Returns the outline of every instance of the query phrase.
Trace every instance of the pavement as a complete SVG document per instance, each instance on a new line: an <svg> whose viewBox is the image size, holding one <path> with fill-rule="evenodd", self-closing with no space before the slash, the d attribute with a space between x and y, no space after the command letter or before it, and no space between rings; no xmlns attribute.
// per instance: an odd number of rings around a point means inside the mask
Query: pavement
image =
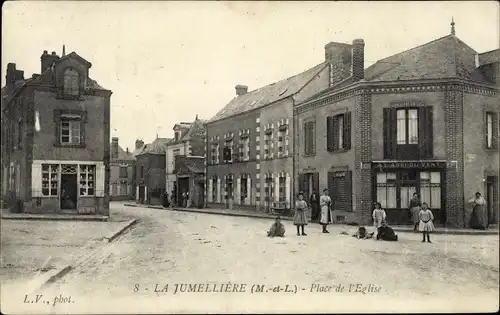
<svg viewBox="0 0 500 315"><path fill-rule="evenodd" d="M130 203L123 203L124 206L131 207L137 207L185 212L202 213L208 214L232 216L265 219L274 219L278 215L273 215L266 213L259 212L248 210L233 209L207 208L200 209L196 208L179 208L181 207L166 208L161 206L151 205L141 205ZM435 234L473 235L498 235L499 233L498 225L494 226L487 230L461 229L457 228L452 228L436 227ZM391 227L396 232L414 232L413 226L407 225L391 225ZM291 221L294 219L290 217L281 217L282 220Z"/></svg>
<svg viewBox="0 0 500 315"><path fill-rule="evenodd" d="M499 238L494 235L455 235L445 234L431 235L432 243L421 243L421 234L401 233L398 242L385 242L372 239L361 240L351 237L357 227L341 225L329 226L330 234L323 234L319 225L310 223L306 228L307 236L296 236L292 222L284 221L287 235L283 238L268 238L266 232L274 220L256 220L248 217L220 216L201 213L174 211L155 211L145 208L113 205L115 212L125 216L138 218L139 222L109 245L75 266L71 271L48 288L28 296L20 292L13 291L2 297L3 311L44 314L53 313L292 313L389 312L491 312L499 309ZM44 303L24 303L25 298L34 302L38 293Z"/></svg>

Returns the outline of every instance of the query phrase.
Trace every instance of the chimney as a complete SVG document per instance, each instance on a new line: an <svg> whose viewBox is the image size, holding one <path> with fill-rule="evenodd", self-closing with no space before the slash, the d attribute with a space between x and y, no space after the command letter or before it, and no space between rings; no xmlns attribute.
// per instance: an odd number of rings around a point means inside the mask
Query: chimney
<svg viewBox="0 0 500 315"><path fill-rule="evenodd" d="M479 56L480 55L476 53L474 57L475 57L475 66L477 69L480 65Z"/></svg>
<svg viewBox="0 0 500 315"><path fill-rule="evenodd" d="M246 94L248 90L248 86L242 85L236 85L235 88L237 97L238 96L240 96Z"/></svg>
<svg viewBox="0 0 500 315"><path fill-rule="evenodd" d="M58 59L59 61L59 56L54 52L53 52L49 55L47 51L45 49L41 57L41 73L42 73L47 69L51 67L53 63L55 63Z"/></svg>
<svg viewBox="0 0 500 315"><path fill-rule="evenodd" d="M114 159L118 159L118 139L120 138L114 137L112 138L111 151L111 158Z"/></svg>
<svg viewBox="0 0 500 315"><path fill-rule="evenodd" d="M135 148L136 150L139 149L144 146L144 141L137 139L135 142Z"/></svg>
<svg viewBox="0 0 500 315"><path fill-rule="evenodd" d="M335 42L329 42L325 47L325 62L330 63L330 86L334 85L349 77L351 75L352 59L352 47L350 44Z"/></svg>
<svg viewBox="0 0 500 315"><path fill-rule="evenodd" d="M14 63L8 63L7 67L6 76L6 85L9 85L14 83L16 79L16 64Z"/></svg>
<svg viewBox="0 0 500 315"><path fill-rule="evenodd" d="M364 48L365 44L363 39L354 39L352 45L353 46L352 53L352 60L353 58L352 67L352 74L354 82L365 79L364 78Z"/></svg>

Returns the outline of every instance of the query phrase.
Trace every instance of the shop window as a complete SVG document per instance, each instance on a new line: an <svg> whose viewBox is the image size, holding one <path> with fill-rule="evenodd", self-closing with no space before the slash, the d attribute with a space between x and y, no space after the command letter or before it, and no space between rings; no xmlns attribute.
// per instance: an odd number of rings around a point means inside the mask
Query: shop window
<svg viewBox="0 0 500 315"><path fill-rule="evenodd" d="M396 173L377 173L377 201L381 203L382 208L388 208L390 209L397 208L397 202L396 179Z"/></svg>
<svg viewBox="0 0 500 315"><path fill-rule="evenodd" d="M58 196L58 181L59 165L55 165L43 164L42 167L42 196Z"/></svg>
<svg viewBox="0 0 500 315"><path fill-rule="evenodd" d="M80 178L79 182L80 190L80 196L93 196L95 193L95 165L81 165L80 168Z"/></svg>
<svg viewBox="0 0 500 315"><path fill-rule="evenodd" d="M247 186L248 178L245 176L241 178L240 187L240 204L244 204L245 202L245 200L248 194L247 190Z"/></svg>
<svg viewBox="0 0 500 315"><path fill-rule="evenodd" d="M217 185L218 181L217 177L213 177L212 180L212 193L211 191L212 197L212 202L217 202Z"/></svg>
<svg viewBox="0 0 500 315"><path fill-rule="evenodd" d="M420 193L421 201L427 203L431 209L441 209L441 176L440 172L420 172Z"/></svg>

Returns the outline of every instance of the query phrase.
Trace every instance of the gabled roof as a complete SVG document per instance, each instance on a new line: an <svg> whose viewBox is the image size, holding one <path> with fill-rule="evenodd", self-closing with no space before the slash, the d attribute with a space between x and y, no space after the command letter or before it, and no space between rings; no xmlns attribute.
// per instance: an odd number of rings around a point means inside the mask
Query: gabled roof
<svg viewBox="0 0 500 315"><path fill-rule="evenodd" d="M56 61L57 62L70 58L74 58L78 59L84 63L90 68L92 65L91 63L79 55L75 52L74 51L70 53L61 57L61 58Z"/></svg>
<svg viewBox="0 0 500 315"><path fill-rule="evenodd" d="M480 81L487 81L476 69L474 60L476 51L452 34L446 36L422 45L380 60L365 70L365 81L386 81L451 78L455 77Z"/></svg>
<svg viewBox="0 0 500 315"><path fill-rule="evenodd" d="M189 140L194 137L201 137L205 136L206 132L206 127L205 129L206 120L196 119L190 126L186 134L182 137L181 141L185 141Z"/></svg>
<svg viewBox="0 0 500 315"><path fill-rule="evenodd" d="M213 117L208 121L209 123L258 108L291 96L297 93L321 71L327 66L327 63L322 63L301 73L275 83L257 89L236 97L232 100L221 110Z"/></svg>
<svg viewBox="0 0 500 315"><path fill-rule="evenodd" d="M133 161L134 159L134 154L130 152L125 151L121 146L118 146L118 158L116 159L111 159L114 160L129 161Z"/></svg>
<svg viewBox="0 0 500 315"><path fill-rule="evenodd" d="M187 156L182 156L184 157L179 157L178 161L180 165L179 166L176 172L176 174L182 175L183 174L191 173L192 174L196 174L205 173L205 168L204 163L205 159L203 157Z"/></svg>
<svg viewBox="0 0 500 315"><path fill-rule="evenodd" d="M164 155L166 152L166 147L168 143L172 141L172 139L168 138L156 138L152 143L144 145L144 146L140 152L136 154L136 156L148 154L155 155Z"/></svg>
<svg viewBox="0 0 500 315"><path fill-rule="evenodd" d="M500 49L496 49L488 52L486 52L479 54L479 61L480 65L490 64L495 62L499 62L500 60Z"/></svg>

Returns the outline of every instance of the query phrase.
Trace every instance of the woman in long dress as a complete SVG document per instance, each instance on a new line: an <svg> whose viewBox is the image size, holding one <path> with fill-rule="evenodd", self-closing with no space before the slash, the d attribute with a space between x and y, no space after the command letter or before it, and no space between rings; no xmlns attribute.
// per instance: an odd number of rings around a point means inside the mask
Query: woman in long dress
<svg viewBox="0 0 500 315"><path fill-rule="evenodd" d="M419 197L417 193L414 193L412 198L410 201L410 207L409 205L411 217L414 227L414 231L417 231L418 226L420 221L419 217L419 213L421 209L421 203Z"/></svg>
<svg viewBox="0 0 500 315"><path fill-rule="evenodd" d="M297 231L297 236L301 235L299 230L301 229L302 231L302 235L305 236L307 235L304 230L305 225L309 224L308 223L307 216L307 205L306 201L303 200L303 193L299 193L298 198L295 205L295 213L294 217L293 224L296 225Z"/></svg>
<svg viewBox="0 0 500 315"><path fill-rule="evenodd" d="M423 233L423 238L422 242L426 242L426 235L427 237L427 242L431 244L430 237L430 233L434 231L435 230L433 222L434 218L432 211L428 208L427 203L423 202L425 203L422 203L422 208L419 213L419 220L420 218L419 227L419 231Z"/></svg>
<svg viewBox="0 0 500 315"><path fill-rule="evenodd" d="M479 229L483 230L487 229L488 225L488 219L486 213L486 202L479 192L476 192L475 197L469 200L473 207L472 214L470 221L470 227L474 229Z"/></svg>
<svg viewBox="0 0 500 315"><path fill-rule="evenodd" d="M320 217L320 225L321 223L323 229L322 232L325 233L329 233L326 226L333 222L332 221L331 204L331 199L328 194L328 189L324 189L323 194L320 198L320 206L321 210Z"/></svg>

